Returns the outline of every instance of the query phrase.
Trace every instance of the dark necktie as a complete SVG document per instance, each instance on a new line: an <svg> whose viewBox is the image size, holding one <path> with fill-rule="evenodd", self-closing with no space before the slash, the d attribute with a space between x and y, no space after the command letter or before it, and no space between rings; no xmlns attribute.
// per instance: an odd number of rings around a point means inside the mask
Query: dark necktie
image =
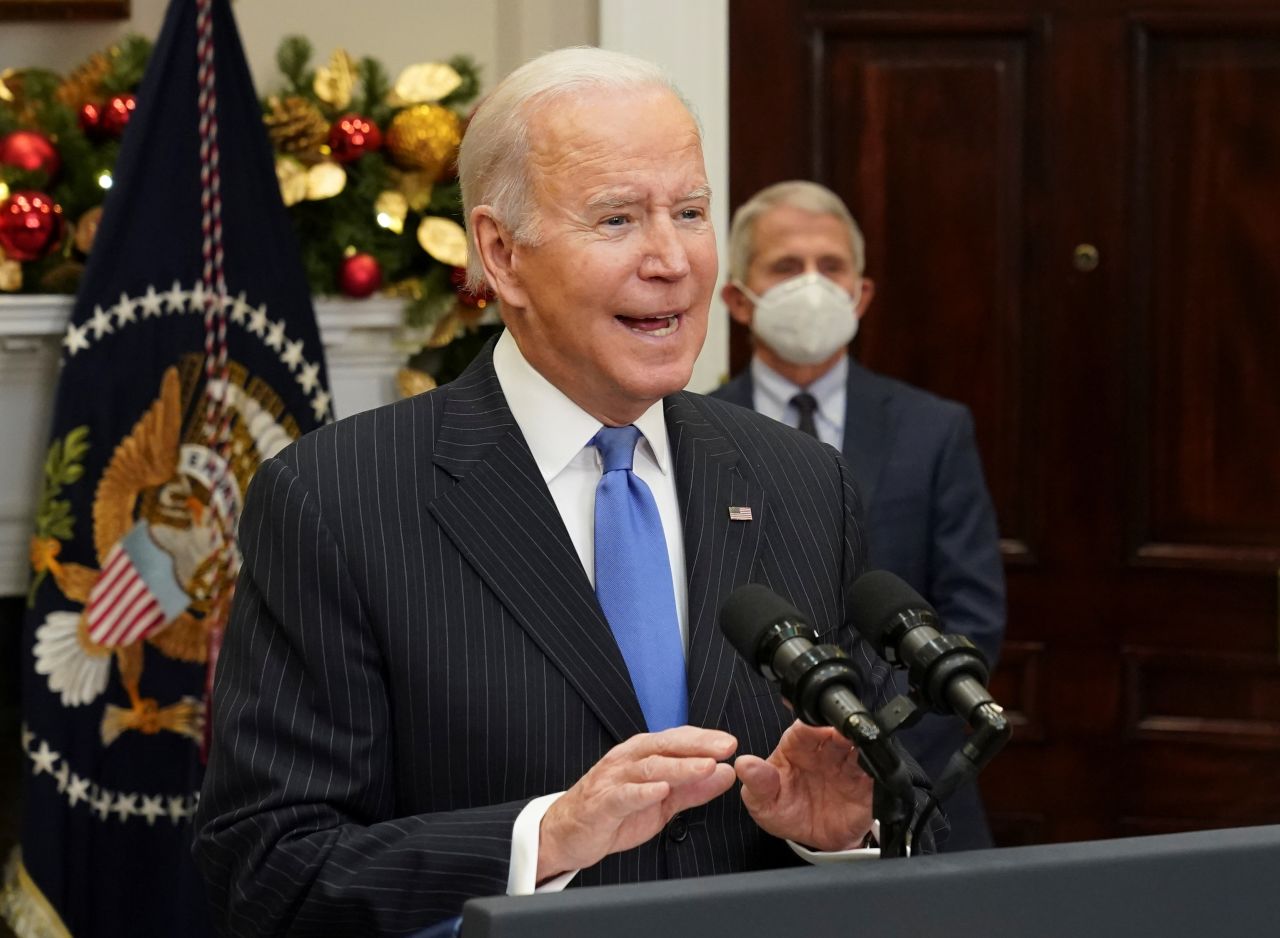
<svg viewBox="0 0 1280 938"><path fill-rule="evenodd" d="M634 425L601 429L591 441L602 457L603 473L597 488L595 504L595 592L626 663L649 730L654 732L687 723L687 696L685 656L677 616L669 556L657 505L648 486L632 471L634 450L641 433Z"/></svg>
<svg viewBox="0 0 1280 938"><path fill-rule="evenodd" d="M790 404L795 407L799 415L798 430L817 438L817 431L815 417L818 405L816 399L807 392L800 392L791 398Z"/></svg>

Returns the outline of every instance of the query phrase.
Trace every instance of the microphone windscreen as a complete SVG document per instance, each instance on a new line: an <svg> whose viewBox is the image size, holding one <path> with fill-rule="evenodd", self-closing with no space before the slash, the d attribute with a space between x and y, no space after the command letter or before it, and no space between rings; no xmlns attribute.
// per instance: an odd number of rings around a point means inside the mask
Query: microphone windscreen
<svg viewBox="0 0 1280 938"><path fill-rule="evenodd" d="M760 641L773 625L784 620L800 623L807 622L798 610L775 592L760 584L747 584L734 590L722 606L720 614L720 629L732 646L747 660L755 665Z"/></svg>
<svg viewBox="0 0 1280 938"><path fill-rule="evenodd" d="M894 574L883 570L865 572L856 582L851 591L850 616L856 629L874 648L883 658L889 633L898 615L913 610L926 610L933 613L934 609L910 585Z"/></svg>

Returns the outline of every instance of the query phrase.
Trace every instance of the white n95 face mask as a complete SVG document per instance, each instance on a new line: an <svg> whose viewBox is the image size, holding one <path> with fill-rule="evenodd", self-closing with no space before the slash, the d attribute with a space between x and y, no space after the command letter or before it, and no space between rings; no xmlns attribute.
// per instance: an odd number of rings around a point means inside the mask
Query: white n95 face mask
<svg viewBox="0 0 1280 938"><path fill-rule="evenodd" d="M857 333L856 299L835 282L817 272L809 272L776 285L758 297L741 283L737 285L755 305L752 326L753 333L785 360L794 364L807 365L820 363L848 344Z"/></svg>

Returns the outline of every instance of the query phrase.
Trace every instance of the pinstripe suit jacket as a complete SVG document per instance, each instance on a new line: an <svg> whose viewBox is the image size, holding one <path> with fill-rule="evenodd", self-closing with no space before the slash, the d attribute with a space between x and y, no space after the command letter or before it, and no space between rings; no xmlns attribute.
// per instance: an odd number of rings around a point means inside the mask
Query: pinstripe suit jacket
<svg viewBox="0 0 1280 938"><path fill-rule="evenodd" d="M197 820L196 855L206 875L219 925L236 935L402 933L457 913L467 897L505 892L513 821L531 797L568 788L613 745L645 729L624 663L559 514L504 400L487 350L460 379L436 391L353 417L312 433L259 469L248 495L239 532L245 562L217 673L211 755ZM864 700L879 703L892 687L884 664L844 626L847 591L865 563L857 493L835 452L750 411L684 392L664 401L683 519L688 574L690 723L731 731L744 751L767 756L790 719L770 686L741 663L718 630L718 609L733 587L761 581L791 599L826 637L849 647L865 674ZM733 792L684 814L656 839L580 872L575 884L615 883L763 868L796 862L784 844L762 833ZM729 521L728 506L750 506L754 521Z"/></svg>

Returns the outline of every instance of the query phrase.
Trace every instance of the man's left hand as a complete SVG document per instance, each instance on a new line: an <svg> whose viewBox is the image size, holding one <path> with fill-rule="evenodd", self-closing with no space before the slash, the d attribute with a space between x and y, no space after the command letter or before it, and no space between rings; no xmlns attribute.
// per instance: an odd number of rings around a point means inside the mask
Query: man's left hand
<svg viewBox="0 0 1280 938"><path fill-rule="evenodd" d="M872 780L857 763L857 750L834 729L812 727L797 721L788 728L767 761L747 754L737 757L735 771L742 785L741 796L748 811L764 831L819 851L838 851L859 847L872 826Z"/></svg>

